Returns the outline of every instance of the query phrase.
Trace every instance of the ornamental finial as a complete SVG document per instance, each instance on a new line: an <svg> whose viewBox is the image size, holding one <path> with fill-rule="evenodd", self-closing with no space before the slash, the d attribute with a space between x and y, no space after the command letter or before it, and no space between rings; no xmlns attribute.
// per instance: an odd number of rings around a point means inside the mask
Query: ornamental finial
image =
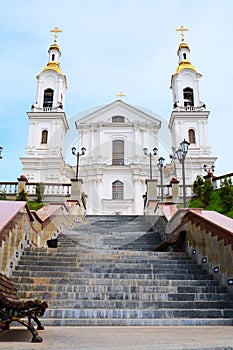
<svg viewBox="0 0 233 350"><path fill-rule="evenodd" d="M57 44L57 40L58 36L57 33L61 33L63 31L60 29L58 29L58 27L53 28L55 29L50 30L50 32L54 33L54 44Z"/></svg>
<svg viewBox="0 0 233 350"><path fill-rule="evenodd" d="M179 31L182 38L182 42L184 42L184 31L189 31L189 29L184 27L185 26L179 26L181 27L175 30L178 31Z"/></svg>
<svg viewBox="0 0 233 350"><path fill-rule="evenodd" d="M123 97L127 96L121 92L120 93L116 95L116 96L120 98L121 102L122 101Z"/></svg>

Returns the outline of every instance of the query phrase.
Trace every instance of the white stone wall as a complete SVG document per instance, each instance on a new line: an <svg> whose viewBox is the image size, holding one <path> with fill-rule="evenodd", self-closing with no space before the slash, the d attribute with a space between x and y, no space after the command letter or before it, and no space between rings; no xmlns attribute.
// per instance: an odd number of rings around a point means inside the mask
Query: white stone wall
<svg viewBox="0 0 233 350"><path fill-rule="evenodd" d="M115 102L76 122L77 127L79 134L79 149L84 146L87 150L85 155L80 157L80 176L83 180L83 190L88 196L88 214L114 213L127 214L143 214L143 202L142 195L146 192L145 181L149 174L149 157L144 155L143 148L147 147L150 153L154 147L158 147L158 131L160 127L160 121L151 116L147 115L141 111L120 101ZM124 141L124 164L120 165L112 165L112 143L115 139ZM112 200L112 183L118 180L124 184L124 200ZM111 118L115 116L124 116L125 120L124 123L113 123Z"/></svg>

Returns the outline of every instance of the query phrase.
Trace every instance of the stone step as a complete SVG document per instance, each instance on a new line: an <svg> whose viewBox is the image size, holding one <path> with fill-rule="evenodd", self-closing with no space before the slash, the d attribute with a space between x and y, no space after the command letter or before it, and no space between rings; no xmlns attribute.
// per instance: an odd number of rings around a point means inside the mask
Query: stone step
<svg viewBox="0 0 233 350"><path fill-rule="evenodd" d="M16 277L14 273L12 280L19 286L19 287L29 283L37 285L37 284L42 285L46 283L50 283L52 285L85 285L104 285L106 286L119 285L119 281L107 278L103 279L97 278L93 279L80 277L81 278L60 278L56 276L54 277L49 276L47 277L44 276L35 278L31 277ZM213 286L219 286L219 282L217 280L209 279L190 280L184 279L180 280L176 279L171 280L167 279L137 279L139 278L129 279L125 278L120 281L120 284L123 286L159 286L180 286L178 287L202 286L206 287Z"/></svg>
<svg viewBox="0 0 233 350"><path fill-rule="evenodd" d="M122 301L122 300L129 301L153 301L157 302L178 301L186 302L201 301L201 302L208 301L221 301L232 302L233 298L233 294L221 293L216 294L210 293L192 293L156 292L133 292L119 292L114 290L105 292L63 292L56 292L53 290L49 292L47 291L37 291L37 298L45 300L50 300L50 307L52 302L59 300L67 300L75 302L75 300L88 300L91 305L93 300L98 300L105 301L109 300ZM35 293L32 291L21 291L20 294L21 298L26 299L33 299Z"/></svg>
<svg viewBox="0 0 233 350"><path fill-rule="evenodd" d="M160 309L162 310L167 309L175 309L180 310L187 309L191 311L194 309L202 310L203 309L208 309L211 311L220 309L225 310L233 309L233 302L221 300L203 301L200 302L196 301L170 301L165 302L161 301L149 301L127 300L78 300L74 299L68 300L56 299L58 300L49 300L48 303L50 308L69 308L84 309L88 308L93 309L104 309L108 310L111 309L115 310L122 309L127 309L140 310L151 309L155 310ZM229 317L233 317L233 310L232 313Z"/></svg>
<svg viewBox="0 0 233 350"><path fill-rule="evenodd" d="M152 326L208 326L232 326L233 324L232 319L222 318L166 318L110 318L61 318L47 318L43 317L43 325L46 326L110 326L145 326L143 327Z"/></svg>
<svg viewBox="0 0 233 350"><path fill-rule="evenodd" d="M226 296L230 295L231 300L233 300L233 294L227 294L227 287L211 286L207 287L203 286L194 286L188 287L180 286L148 286L140 285L136 286L119 284L106 285L102 284L89 285L69 284L46 284L24 283L23 287L23 291L20 292L21 296L24 297L24 293L29 292L38 293L43 292L64 293L64 295L67 293L99 293L97 294L106 293L111 293L115 292L122 293L139 293L137 294L146 293L176 294L183 295L188 294L193 295L198 294L194 297L198 298L205 297L205 295L212 295L218 299L219 295ZM15 284L17 289L20 289L21 285L16 283Z"/></svg>
<svg viewBox="0 0 233 350"><path fill-rule="evenodd" d="M100 319L108 318L115 319L131 319L135 318L140 319L153 318L157 319L158 318L192 318L196 319L203 318L220 318L218 319L227 318L233 318L233 309L226 309L228 310L220 309L184 309L154 309L121 309L93 309L65 308L53 309L49 308L46 312L44 317L59 318L70 318L83 319L81 318Z"/></svg>
<svg viewBox="0 0 233 350"><path fill-rule="evenodd" d="M114 279L118 280L127 279L140 279L144 280L151 279L165 280L163 279L174 280L180 280L189 278L189 280L204 280L208 277L209 280L213 279L213 276L208 276L205 272L201 273L189 273L189 276L179 272L175 273L170 271L166 273L161 272L155 273L154 272L148 273L144 273L142 270L138 273L111 272L97 273L85 272L81 271L81 272L50 271L35 271L29 270L31 271L14 270L14 276L31 277L49 277L78 278L80 277L90 279Z"/></svg>
<svg viewBox="0 0 233 350"><path fill-rule="evenodd" d="M33 272L39 271L49 273L58 271L60 274L61 272L68 273L74 272L81 273L81 272L88 273L96 274L103 273L109 273L114 274L118 273L125 274L163 274L168 273L179 274L202 274L206 275L208 273L195 266L191 267L192 266L180 267L173 268L166 265L161 267L157 266L144 267L138 266L127 267L127 266L122 267L112 266L106 266L94 267L90 264L85 266L74 266L70 265L64 266L63 264L58 267L57 265L46 265L42 264L34 265L32 264L30 267L30 272L35 271ZM27 264L22 264L17 266L15 271L20 271L26 275Z"/></svg>
<svg viewBox="0 0 233 350"><path fill-rule="evenodd" d="M94 262L94 266L97 268L106 267L106 262L107 262L107 268L132 268L140 266L140 268L163 268L179 269L177 268L186 269L192 269L196 268L196 270L201 270L201 267L199 265L195 264L191 261L186 262L180 261L176 262L172 262L168 260L157 262L158 261L144 262L139 262L127 260L119 261L114 262L111 260L104 262L102 260ZM47 258L37 259L31 260L28 256L26 259L22 257L18 264L19 267L23 268L27 266L30 261L30 266L45 266L43 267L52 266L58 266L58 265L66 267L72 266L71 267L79 266L77 267L84 268L93 267L93 265L93 260L89 261L83 260L85 259L73 258L72 260L67 257L67 259L57 259L53 258L52 261L49 257Z"/></svg>
<svg viewBox="0 0 233 350"><path fill-rule="evenodd" d="M65 248L56 248L58 249L50 248L38 248L38 250L25 250L23 256L24 257L28 256L33 258L46 256L51 257L63 257L68 258L67 253L71 258L76 257L86 258L90 260L95 259L101 260L104 259L108 260L123 259L127 259L139 261L158 261L166 259L168 260L185 261L193 261L191 257L181 253L174 253L164 252L163 254L154 252L140 252L136 251L116 250L102 250L94 249L96 250L88 249L83 251L79 246L75 249Z"/></svg>
<svg viewBox="0 0 233 350"><path fill-rule="evenodd" d="M57 264L57 265L68 266L70 262L70 266L74 265L82 267L95 266L99 268L103 266L110 267L114 267L114 266L118 267L123 266L121 267L129 266L129 268L138 267L146 268L151 267L159 268L161 265L161 268L165 267L170 268L191 268L195 267L199 270L205 270L201 268L201 267L190 260L186 261L187 260L173 261L165 260L161 261L153 260L147 260L149 261L142 260L132 259L130 263L127 258L126 260L122 259L113 259L115 258L109 259L93 259L78 257L71 259L67 257L60 257L55 259L53 258L42 256L44 257L29 258L31 257L22 257L19 262L19 266L22 265L45 265L45 266L49 265L53 266Z"/></svg>
<svg viewBox="0 0 233 350"><path fill-rule="evenodd" d="M135 223L131 223L130 225L126 223L117 224L100 222L101 223L95 223L95 225L89 224L72 228L69 232L75 232L73 233L79 232L81 232L80 233L84 231L88 234L102 234L106 233L108 234L112 233L116 234L127 233L135 233L142 232L144 233L149 231L151 227L144 225L146 224L138 223L140 224Z"/></svg>
<svg viewBox="0 0 233 350"><path fill-rule="evenodd" d="M97 221L94 226L90 223L81 226L75 227L68 232L80 232L84 231L88 234L97 233L106 233L108 234L113 233L117 234L126 233L136 233L140 232L144 233L150 230L150 226L148 226L142 223L131 222L129 226L129 224L125 222L119 223L121 224L102 222L102 221L98 223ZM87 230L88 227L88 232Z"/></svg>

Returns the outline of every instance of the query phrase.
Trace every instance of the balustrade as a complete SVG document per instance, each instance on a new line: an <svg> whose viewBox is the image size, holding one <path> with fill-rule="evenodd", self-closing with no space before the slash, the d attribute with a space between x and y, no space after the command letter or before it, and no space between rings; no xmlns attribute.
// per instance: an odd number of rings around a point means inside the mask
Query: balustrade
<svg viewBox="0 0 233 350"><path fill-rule="evenodd" d="M17 194L18 190L18 182L1 182L0 185L0 194L4 194L2 193L9 194Z"/></svg>
<svg viewBox="0 0 233 350"><path fill-rule="evenodd" d="M41 195L45 197L54 196L64 197L69 197L71 194L71 184L69 183L42 183L41 185L42 191ZM18 192L18 182L0 182L0 195L3 194L7 196L16 196ZM25 185L25 190L28 196L36 196L36 190L39 183L35 182L27 182Z"/></svg>

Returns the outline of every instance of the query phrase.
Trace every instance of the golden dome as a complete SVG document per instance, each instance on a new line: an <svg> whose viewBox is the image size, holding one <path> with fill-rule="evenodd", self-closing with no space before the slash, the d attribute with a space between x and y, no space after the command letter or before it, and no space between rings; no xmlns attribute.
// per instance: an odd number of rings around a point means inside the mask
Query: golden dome
<svg viewBox="0 0 233 350"><path fill-rule="evenodd" d="M182 41L179 46L179 49L178 50L186 48L187 49L190 51L188 44L183 41Z"/></svg>
<svg viewBox="0 0 233 350"><path fill-rule="evenodd" d="M182 60L176 70L176 73L178 73L182 70L185 69L189 69L193 70L196 74L197 73L196 68L192 65L191 64L188 60Z"/></svg>
<svg viewBox="0 0 233 350"><path fill-rule="evenodd" d="M42 71L43 72L47 70L52 70L59 74L62 74L59 64L56 62L50 62L47 64L48 65L44 67Z"/></svg>
<svg viewBox="0 0 233 350"><path fill-rule="evenodd" d="M49 49L49 51L52 50L56 50L60 52L60 48L57 44L57 43L54 42L53 45L52 43Z"/></svg>

